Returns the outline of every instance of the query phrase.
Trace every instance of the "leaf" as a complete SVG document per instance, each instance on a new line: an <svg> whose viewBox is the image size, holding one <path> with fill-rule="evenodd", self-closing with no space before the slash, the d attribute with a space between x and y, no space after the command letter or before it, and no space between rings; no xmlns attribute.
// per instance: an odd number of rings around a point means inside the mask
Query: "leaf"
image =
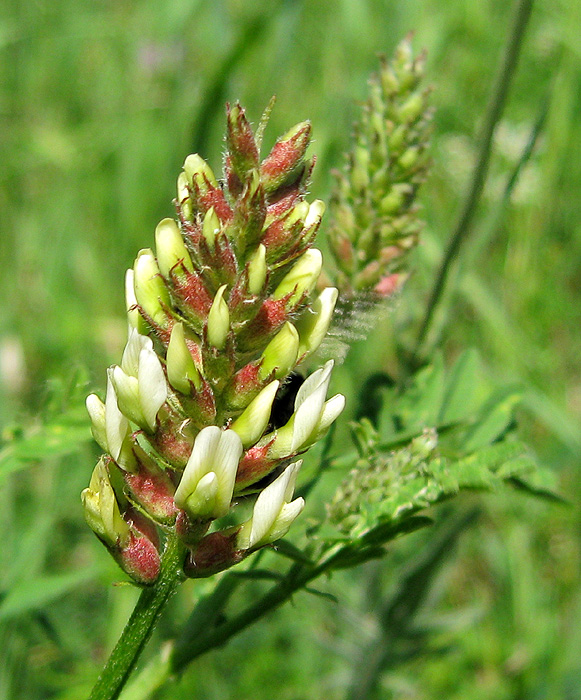
<svg viewBox="0 0 581 700"><path fill-rule="evenodd" d="M91 568L80 571L64 574L40 576L28 581L21 582L13 586L8 592L0 605L0 623L34 610L42 608L97 576L99 569Z"/></svg>
<svg viewBox="0 0 581 700"><path fill-rule="evenodd" d="M303 590L313 595L329 600L337 605L339 602L338 598L334 595L328 592L322 591L306 586L305 586Z"/></svg>
<svg viewBox="0 0 581 700"><path fill-rule="evenodd" d="M514 387L508 387L494 393L479 411L479 416L472 428L468 430L463 446L466 451L474 451L502 437L514 421L514 409L521 399L521 390Z"/></svg>
<svg viewBox="0 0 581 700"><path fill-rule="evenodd" d="M479 353L474 349L467 349L458 359L447 377L444 397L438 414L438 424L453 423L464 420L478 408L482 386L482 368Z"/></svg>

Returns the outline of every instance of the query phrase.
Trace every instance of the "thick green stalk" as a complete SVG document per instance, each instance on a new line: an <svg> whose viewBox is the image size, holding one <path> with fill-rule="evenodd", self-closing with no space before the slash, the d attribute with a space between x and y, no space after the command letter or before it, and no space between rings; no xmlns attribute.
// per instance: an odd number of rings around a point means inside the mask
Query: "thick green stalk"
<svg viewBox="0 0 581 700"><path fill-rule="evenodd" d="M465 200L462 206L456 227L448 245L429 299L426 312L417 337L414 358L417 360L431 325L434 313L443 293L450 267L457 255L462 244L469 234L476 209L487 176L494 132L503 111L511 81L515 71L527 24L531 13L534 0L518 0L509 37L483 124L477 161Z"/></svg>
<svg viewBox="0 0 581 700"><path fill-rule="evenodd" d="M162 558L160 577L154 586L144 589L130 618L121 636L99 678L88 700L116 700L119 696L148 640L163 609L183 577L183 561L184 551L183 546L175 536L169 535Z"/></svg>

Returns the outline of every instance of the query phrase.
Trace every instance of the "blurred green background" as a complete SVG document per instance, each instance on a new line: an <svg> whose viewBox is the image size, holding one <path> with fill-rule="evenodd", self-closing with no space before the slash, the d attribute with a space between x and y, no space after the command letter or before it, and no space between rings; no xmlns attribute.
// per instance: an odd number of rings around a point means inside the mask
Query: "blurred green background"
<svg viewBox="0 0 581 700"><path fill-rule="evenodd" d="M155 223L172 212L175 182L185 155L198 150L218 171L223 147L224 101L240 99L255 124L271 95L277 94L265 146L296 122L311 118L318 162L310 193L325 200L332 184L330 169L339 167L378 52L390 53L407 31L415 30L415 46L428 48L428 82L434 85L433 173L421 196L427 227L408 286L372 341L357 343L335 382L348 394L373 367L390 369L394 361L394 334L411 337L425 309L426 298L473 166L478 130L510 22L510 3L419 0L290 0L210 2L178 0L55 0L49 3L5 0L0 9L0 419L3 441L23 431L33 434L41 413L53 421L54 450L32 448L1 475L0 628L0 698L80 698L87 692L136 599L130 587L112 587L120 574L83 522L78 495L88 480L97 452L90 442L81 404L88 387L103 392L106 366L119 360L125 338L123 276L140 248L152 246ZM483 515L447 560L425 604L425 625L433 627L433 653L400 664L382 675L379 698L581 698L581 523L579 474L581 445L581 266L581 38L581 4L573 0L537 0L505 114L496 133L490 173L471 238L462 253L433 336L451 361L466 346L478 347L490 380L521 385L520 434L531 444L541 463L554 469L570 507L541 503L507 492L481 499ZM378 632L369 586L388 591L405 563L405 546L379 567L375 563L327 584L341 605L305 595L223 649L197 661L182 681L161 692L158 698L346 698L359 650ZM502 194L536 122L549 106L535 149L507 204ZM190 581L175 600L157 635L168 637L191 608L197 589ZM65 407L67 419L86 443L85 451L59 446L59 420Z"/></svg>

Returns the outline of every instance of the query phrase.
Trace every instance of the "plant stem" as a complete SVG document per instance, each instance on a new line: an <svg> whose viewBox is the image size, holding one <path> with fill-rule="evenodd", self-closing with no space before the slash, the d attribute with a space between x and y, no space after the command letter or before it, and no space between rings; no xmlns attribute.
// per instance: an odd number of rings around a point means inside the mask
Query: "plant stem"
<svg viewBox="0 0 581 700"><path fill-rule="evenodd" d="M494 132L503 110L512 78L514 74L534 0L518 0L508 41L494 85L492 94L483 124L477 161L465 200L460 211L460 215L442 262L428 302L426 312L417 337L413 358L416 361L430 328L434 313L443 293L450 267L458 253L462 244L469 234L476 209L487 175Z"/></svg>
<svg viewBox="0 0 581 700"><path fill-rule="evenodd" d="M149 638L164 607L182 579L183 547L175 536L169 534L162 558L160 577L154 586L144 589L130 618L125 627L121 636L91 693L89 700L117 700Z"/></svg>

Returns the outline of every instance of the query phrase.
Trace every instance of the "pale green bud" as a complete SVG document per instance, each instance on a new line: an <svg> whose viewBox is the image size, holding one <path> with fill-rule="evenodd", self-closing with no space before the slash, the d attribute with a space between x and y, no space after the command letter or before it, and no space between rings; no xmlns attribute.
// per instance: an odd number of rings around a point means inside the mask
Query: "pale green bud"
<svg viewBox="0 0 581 700"><path fill-rule="evenodd" d="M333 313L338 296L338 289L331 287L327 287L303 314L297 323L297 329L300 340L298 352L298 356L302 358L317 350L326 335L332 319Z"/></svg>
<svg viewBox="0 0 581 700"><path fill-rule="evenodd" d="M413 168L417 162L420 154L420 149L416 146L411 146L406 150L398 160L398 164L405 170Z"/></svg>
<svg viewBox="0 0 581 700"><path fill-rule="evenodd" d="M162 274L166 279L170 278L172 272L178 275L183 274L180 263L182 263L186 270L193 274L194 270L190 255L185 245L176 221L170 218L165 218L157 225L155 233L157 261Z"/></svg>
<svg viewBox="0 0 581 700"><path fill-rule="evenodd" d="M222 285L217 291L208 315L207 326L207 332L208 340L211 345L219 350L223 350L230 328L230 321L229 310L227 305L223 298L227 285Z"/></svg>
<svg viewBox="0 0 581 700"><path fill-rule="evenodd" d="M83 490L81 496L85 518L88 524L101 540L110 546L125 545L129 537L130 530L128 525L122 518L114 491L111 485L103 457L101 458L93 471L89 487Z"/></svg>
<svg viewBox="0 0 581 700"><path fill-rule="evenodd" d="M310 207L308 202L303 200L299 202L293 207L289 213L285 218L285 224L287 228L290 228L294 223L298 221L302 221L304 226L306 217L308 216Z"/></svg>
<svg viewBox="0 0 581 700"><path fill-rule="evenodd" d="M108 447L106 435L105 412L105 404L94 394L90 394L86 400L86 406L91 422L91 431L95 440L104 451L108 451Z"/></svg>
<svg viewBox="0 0 581 700"><path fill-rule="evenodd" d="M421 93L413 93L408 99L398 110L398 121L411 123L417 120L424 110L424 100Z"/></svg>
<svg viewBox="0 0 581 700"><path fill-rule="evenodd" d="M324 214L325 210L325 203L321 200L315 200L309 205L308 212L304 220L304 225L305 229L308 229L315 225L318 226Z"/></svg>
<svg viewBox="0 0 581 700"><path fill-rule="evenodd" d="M186 346L183 324L181 322L174 324L167 350L166 361L166 368L169 381L173 388L188 396L191 392L191 386L190 382L192 382L198 391L201 387L201 382L200 375L193 361L191 354Z"/></svg>
<svg viewBox="0 0 581 700"><path fill-rule="evenodd" d="M292 523L298 516L304 508L304 499L298 498L292 501L297 473L303 461L299 461L288 466L279 477L263 490L259 495L254 506L252 518L243 524L237 535L237 548L245 550L256 549L271 543L284 536L289 530Z"/></svg>
<svg viewBox="0 0 581 700"><path fill-rule="evenodd" d="M273 339L268 344L261 357L262 361L259 371L259 376L263 381L267 377L274 371L274 376L279 379L286 376L292 369L295 365L299 350L299 335L295 327L289 322L285 322L281 329Z"/></svg>
<svg viewBox="0 0 581 700"><path fill-rule="evenodd" d="M278 381L273 381L263 388L234 423L229 427L238 434L245 449L256 443L262 435L267 426L270 419L272 405L277 391L280 384Z"/></svg>
<svg viewBox="0 0 581 700"><path fill-rule="evenodd" d="M359 146L354 149L353 164L351 175L351 180L353 188L356 192L360 192L368 186L369 182L369 165L370 155L368 150L361 146Z"/></svg>
<svg viewBox="0 0 581 700"><path fill-rule="evenodd" d="M386 195L382 199L380 203L380 209L383 214L390 215L397 213L404 206L405 199L411 189L412 189L410 185L404 183L400 183L394 185Z"/></svg>
<svg viewBox="0 0 581 700"><path fill-rule="evenodd" d="M228 513L233 492L238 465L243 449L242 443L238 435L232 430L223 431L216 426L208 426L200 431L196 437L192 451L173 499L177 506L185 510L194 519L212 519L222 517Z"/></svg>
<svg viewBox="0 0 581 700"><path fill-rule="evenodd" d="M212 248L214 244L216 234L220 231L220 221L215 211L214 207L211 207L206 213L203 220L202 231L203 235L207 242L209 247Z"/></svg>
<svg viewBox="0 0 581 700"><path fill-rule="evenodd" d="M266 257L266 249L264 245L260 244L255 252L250 259L248 266L248 290L251 294L258 295L263 289L265 284L267 272Z"/></svg>
<svg viewBox="0 0 581 700"><path fill-rule="evenodd" d="M315 285L322 269L322 253L317 249L309 249L301 256L277 287L273 295L274 299L280 299L291 292L291 296L288 302L291 306L299 302L303 295L311 292Z"/></svg>
<svg viewBox="0 0 581 700"><path fill-rule="evenodd" d="M168 291L162 278L152 249L144 249L139 252L134 265L134 291L136 300L146 314L158 325L163 328L168 327L168 313L164 306L169 309L170 303Z"/></svg>
<svg viewBox="0 0 581 700"><path fill-rule="evenodd" d="M189 197L188 182L186 173L182 172L178 177L177 184L177 199L183 215L186 220L191 220L192 216L192 205Z"/></svg>
<svg viewBox="0 0 581 700"><path fill-rule="evenodd" d="M212 186L217 187L217 181L213 172L209 165L197 154L190 154L185 160L183 167L189 183L192 184L195 180L199 187L204 191L204 177Z"/></svg>
<svg viewBox="0 0 581 700"><path fill-rule="evenodd" d="M139 330L143 330L144 321L139 312L137 305L137 301L134 290L134 274L133 269L129 269L126 271L125 282L125 293L127 317L129 327Z"/></svg>

